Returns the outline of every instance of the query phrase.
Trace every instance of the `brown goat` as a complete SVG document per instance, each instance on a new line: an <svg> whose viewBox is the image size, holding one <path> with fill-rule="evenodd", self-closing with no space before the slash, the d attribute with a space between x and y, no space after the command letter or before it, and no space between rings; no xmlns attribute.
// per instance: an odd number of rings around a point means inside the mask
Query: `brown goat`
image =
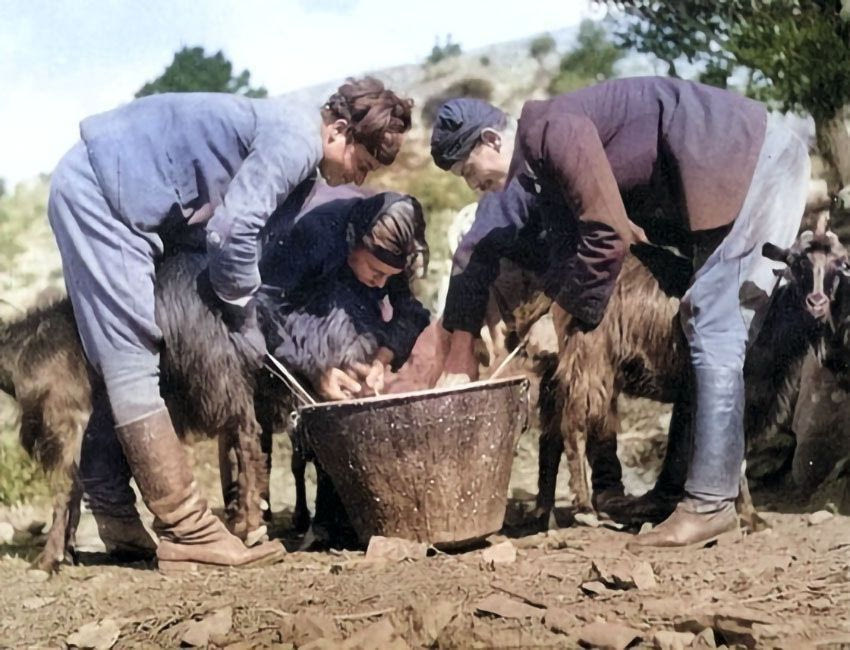
<svg viewBox="0 0 850 650"><path fill-rule="evenodd" d="M204 267L204 256L186 253L166 260L157 274L157 321L163 333L161 390L181 438L191 431L219 439L223 489L228 527L243 539L260 536L271 512L261 504L269 502L269 457L272 430L284 420L292 407L289 394L265 373L249 368L229 339L229 331L217 312L202 300L196 288L197 277ZM21 408L20 440L25 449L48 474L54 499L54 516L45 547L34 564L43 569L54 570L71 549L81 493L76 462L83 433L92 411L91 398L94 376L85 359L69 301L64 299L47 306L33 308L24 317L0 327L0 388L15 399Z"/></svg>
<svg viewBox="0 0 850 650"><path fill-rule="evenodd" d="M553 507L558 461L566 444L571 486L577 508L591 511L595 497L623 491L619 475L595 477L592 486L586 462L604 467L616 464L617 398L620 393L665 402L688 403L690 394L688 347L678 320L678 301L673 295L681 291L663 291L650 271L633 256L626 260L602 323L592 331L583 331L562 310L555 326L562 342L557 372L559 405L562 410L560 436L552 426L541 433L538 514L545 518ZM816 311L811 296L825 291L830 302L834 298L838 281L836 271L846 263L846 255L835 236L820 229L815 235L804 233L790 251L766 250L765 254L788 263L788 283L778 288L758 337L748 352L745 373L747 380L745 431L756 436L769 429L788 425L793 414L789 394L799 390L799 373L804 355L828 333L821 298L816 296ZM812 285L812 278L826 277L826 288ZM811 268L820 268L824 273L812 273Z"/></svg>

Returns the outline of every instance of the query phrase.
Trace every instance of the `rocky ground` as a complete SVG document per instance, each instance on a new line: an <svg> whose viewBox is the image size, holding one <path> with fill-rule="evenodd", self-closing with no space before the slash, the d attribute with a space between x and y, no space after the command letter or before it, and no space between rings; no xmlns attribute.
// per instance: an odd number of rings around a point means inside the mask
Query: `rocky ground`
<svg viewBox="0 0 850 650"><path fill-rule="evenodd" d="M0 523L14 523L13 545L0 547L0 647L156 647L203 646L235 648L576 647L580 644L607 647L739 647L834 648L850 646L850 520L839 515L808 513L788 495L769 495L773 509L763 512L772 528L709 548L685 552L655 551L635 556L624 549L632 534L605 528L571 527L521 537L507 529L480 548L456 555L429 551L415 545L328 553L291 552L281 565L247 570L212 570L178 576L163 576L144 564L66 566L55 576L28 570L27 559L37 551L36 519L47 515L46 509L31 505L0 511ZM662 449L658 439L669 415L654 405L640 402L626 405L620 453L631 490L638 491L651 482ZM527 434L518 448L512 481L511 520L525 509L536 484L535 436ZM274 477L276 524L285 530L291 510L291 480L287 474L287 444L282 439L276 452ZM216 493L213 446L203 443L195 446L197 472L214 501ZM562 506L568 504L564 471L558 488ZM287 545L294 549L299 540L287 537Z"/></svg>

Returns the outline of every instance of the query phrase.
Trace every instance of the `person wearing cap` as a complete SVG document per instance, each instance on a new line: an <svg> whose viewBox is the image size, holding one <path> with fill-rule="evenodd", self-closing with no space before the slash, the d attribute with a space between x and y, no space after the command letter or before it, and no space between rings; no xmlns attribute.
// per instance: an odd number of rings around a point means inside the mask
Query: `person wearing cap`
<svg viewBox="0 0 850 650"><path fill-rule="evenodd" d="M610 81L547 100L525 102L517 126L499 109L475 99L448 100L439 110L431 138L432 158L440 168L462 176L473 189L497 191L477 219L455 258L443 322L453 336L442 382L476 375L471 336L481 327L487 287L497 272L497 260L528 227L538 229L543 283L569 331L595 327L601 320L625 256L633 243L642 242L675 247L691 258L695 270L679 313L690 347L694 385L693 449L683 496L670 516L653 531L635 538L634 546L684 546L704 544L737 527L734 505L744 453L743 410L743 362L748 343L753 340L775 284L774 266L761 256L762 244L769 241L785 247L793 241L802 218L809 175L809 161L805 144L761 104L728 91L676 79L645 77Z"/></svg>
<svg viewBox="0 0 850 650"><path fill-rule="evenodd" d="M133 543L142 536L126 469L135 477L145 503L155 516L154 529L160 539L156 552L161 570L197 564L240 566L276 559L283 551L277 542L249 548L227 531L199 494L185 454L159 392L159 349L162 338L154 317L154 279L157 263L185 229L205 230L211 287L229 323L233 342L251 364L260 364L266 346L257 323L255 293L260 286L258 237L269 216L291 196L303 201L319 173L330 184L361 183L369 172L393 161L411 124L411 100L401 99L373 78L343 83L323 107L304 107L286 99L255 99L216 93L176 93L146 97L80 122L81 140L60 161L51 178L48 215L61 254L66 284L87 359L100 380L93 399L95 412L84 435L81 468L82 481L99 525L113 541Z"/></svg>
<svg viewBox="0 0 850 650"><path fill-rule="evenodd" d="M406 361L419 335L430 322L430 312L412 295L410 284L415 277L422 277L427 269L428 247L425 238L425 221L421 205L414 197L387 191L374 196L331 200L300 216L290 230L265 251L260 266L263 283L258 295L260 321L271 353L310 384L323 399L338 400L381 392L386 370L397 371Z"/></svg>

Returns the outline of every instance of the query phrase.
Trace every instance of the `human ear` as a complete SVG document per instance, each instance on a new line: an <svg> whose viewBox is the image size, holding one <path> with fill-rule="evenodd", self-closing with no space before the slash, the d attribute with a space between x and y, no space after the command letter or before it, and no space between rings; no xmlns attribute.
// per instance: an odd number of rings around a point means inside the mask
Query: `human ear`
<svg viewBox="0 0 850 650"><path fill-rule="evenodd" d="M484 128L481 133L481 139L484 144L491 147L497 151L500 151L501 145L501 134L497 131L491 128Z"/></svg>
<svg viewBox="0 0 850 650"><path fill-rule="evenodd" d="M331 128L331 132L334 137L343 137L347 139L347 135L349 124L345 119L337 119L332 123Z"/></svg>

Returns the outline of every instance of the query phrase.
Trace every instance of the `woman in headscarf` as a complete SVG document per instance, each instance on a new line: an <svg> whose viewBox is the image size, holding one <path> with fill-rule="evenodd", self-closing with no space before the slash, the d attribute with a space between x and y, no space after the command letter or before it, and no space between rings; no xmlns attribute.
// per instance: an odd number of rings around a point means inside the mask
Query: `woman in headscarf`
<svg viewBox="0 0 850 650"><path fill-rule="evenodd" d="M259 297L260 318L270 352L306 380L321 397L331 400L362 396L382 391L385 368L397 371L407 359L419 334L429 324L430 314L411 293L410 281L425 274L428 258L424 218L420 203L412 196L386 192L367 198L341 199L324 204L301 216L290 230L265 249L261 265L263 284Z"/></svg>

